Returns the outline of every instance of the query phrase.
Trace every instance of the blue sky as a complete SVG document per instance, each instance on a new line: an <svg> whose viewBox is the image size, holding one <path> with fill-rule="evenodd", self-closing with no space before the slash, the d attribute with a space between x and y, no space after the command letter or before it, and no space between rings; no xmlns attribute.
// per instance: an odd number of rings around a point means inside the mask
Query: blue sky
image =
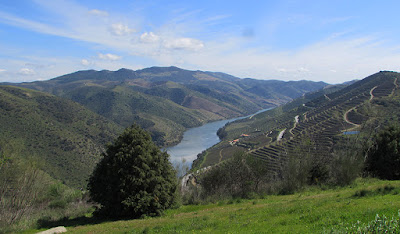
<svg viewBox="0 0 400 234"><path fill-rule="evenodd" d="M152 66L176 66L186 69L224 72L240 77L248 77L260 79L303 80L324 81L330 83L338 83L354 79L359 79L382 70L400 71L400 1L337 0L301 1L292 0L282 1L238 1L230 0L196 1L130 0L102 1L96 0L1 0L0 5L0 81L17 82L49 79L79 70L96 69L118 70L120 68L139 69Z"/></svg>

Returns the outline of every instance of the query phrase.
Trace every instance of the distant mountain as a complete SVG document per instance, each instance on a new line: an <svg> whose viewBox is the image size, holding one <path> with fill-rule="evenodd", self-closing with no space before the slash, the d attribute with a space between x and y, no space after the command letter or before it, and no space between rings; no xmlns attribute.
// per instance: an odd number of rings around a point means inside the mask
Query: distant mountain
<svg viewBox="0 0 400 234"><path fill-rule="evenodd" d="M151 132L153 139L159 145L169 145L177 143L181 138L182 134L185 129L201 125L210 121L246 115L261 109L280 105L300 96L307 92L318 90L326 86L325 82L297 81L287 82L272 80L241 79L227 74L215 72L191 71L185 70L175 67L152 67L135 71L127 69L121 69L117 71L101 71L87 70L65 75L46 81L16 84L12 85L33 89L49 93L75 101L121 126L126 127L135 122Z"/></svg>
<svg viewBox="0 0 400 234"><path fill-rule="evenodd" d="M8 86L0 86L0 153L11 159L18 158L24 160L29 158L38 162L42 169L53 177L61 180L67 184L76 187L84 187L88 178L99 159L105 144L110 142L122 132L122 127L74 102L45 93L23 88Z"/></svg>
<svg viewBox="0 0 400 234"><path fill-rule="evenodd" d="M264 160L270 169L279 174L287 160L290 156L307 155L317 155L327 160L331 159L333 153L343 150L343 143L348 141L343 132L359 133L359 140L368 140L369 135L389 122L398 122L400 118L400 91L399 87L400 73L392 72L379 72L362 80L334 86L328 86L322 90L307 94L286 104L269 111L231 123L219 130L219 135L224 141L207 150L207 158L201 156L193 163L194 167L203 167L216 164L231 157L235 151L247 152L252 156ZM235 139L240 139L233 143Z"/></svg>

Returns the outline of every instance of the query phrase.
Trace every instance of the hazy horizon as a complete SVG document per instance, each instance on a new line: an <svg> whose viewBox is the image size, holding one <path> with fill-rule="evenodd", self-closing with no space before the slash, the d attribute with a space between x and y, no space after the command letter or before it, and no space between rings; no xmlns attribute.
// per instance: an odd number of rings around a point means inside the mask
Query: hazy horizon
<svg viewBox="0 0 400 234"><path fill-rule="evenodd" d="M400 6L400 2L394 1L377 2L373 1L246 1L167 1L134 1L122 0L117 3L88 0L83 1L45 0L0 1L0 63L0 82L26 82L38 80L46 80L81 70L115 70L126 68L134 70L155 66L176 66L183 69L222 72L241 78L322 81L333 84L362 78L382 70L399 71L400 51L400 33L396 30L400 17L396 11Z"/></svg>

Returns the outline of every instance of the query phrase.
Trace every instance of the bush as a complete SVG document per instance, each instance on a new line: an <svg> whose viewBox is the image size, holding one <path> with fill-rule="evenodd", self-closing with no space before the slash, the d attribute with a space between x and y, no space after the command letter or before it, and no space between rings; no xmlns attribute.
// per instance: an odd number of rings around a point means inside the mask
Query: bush
<svg viewBox="0 0 400 234"><path fill-rule="evenodd" d="M254 193L259 193L261 190L264 182L269 180L269 175L266 163L243 153L236 153L232 158L218 165L214 166L203 174L200 179L200 183L203 189L203 197L210 199L210 197L220 199L233 198L231 197L240 198L245 198L254 197Z"/></svg>
<svg viewBox="0 0 400 234"><path fill-rule="evenodd" d="M364 163L363 157L360 152L355 151L351 150L343 151L345 150L341 150L334 153L331 161L329 165L329 180L332 184L336 185L343 186L351 184L354 180L362 174Z"/></svg>
<svg viewBox="0 0 400 234"><path fill-rule="evenodd" d="M353 225L340 227L335 230L331 230L331 233L400 233L400 210L398 216L399 217L392 217L391 219L387 217L384 215L380 216L377 214L374 220L366 224L359 221Z"/></svg>
<svg viewBox="0 0 400 234"><path fill-rule="evenodd" d="M82 192L78 190L74 189L72 189L61 183L54 183L49 186L48 190L47 195L44 199L49 201L49 208L56 209L63 209L65 208L71 203L81 200L82 196Z"/></svg>
<svg viewBox="0 0 400 234"><path fill-rule="evenodd" d="M367 147L364 151L366 155L366 165L365 170L373 176L379 177L380 179L396 180L400 179L400 127L397 125L391 125L375 135L374 140L372 147Z"/></svg>
<svg viewBox="0 0 400 234"><path fill-rule="evenodd" d="M175 204L177 184L176 174L169 160L169 156L166 152L162 152L151 140L150 135L135 124L131 127L126 129L122 135L118 137L112 145L108 145L103 157L96 167L89 180L88 187L92 200L100 204L100 208L97 213L98 214L114 217L126 217L137 218L143 216L151 216L160 215L165 209L169 208Z"/></svg>
<svg viewBox="0 0 400 234"><path fill-rule="evenodd" d="M4 226L10 226L18 222L33 211L42 187L39 180L42 179L42 172L38 169L34 163L30 161L26 162L22 162L16 159L7 159L9 160L4 160L0 166L0 228Z"/></svg>
<svg viewBox="0 0 400 234"><path fill-rule="evenodd" d="M307 185L320 185L324 183L328 180L329 176L328 177L329 172L327 159L318 154L314 152L316 147L314 141L308 138L304 138L296 150L298 154L289 154L287 161L283 163L280 175L280 178L277 182L278 187L278 194L286 195L287 194L291 194Z"/></svg>
<svg viewBox="0 0 400 234"><path fill-rule="evenodd" d="M58 181L56 181L47 174L40 170L38 164L39 164L35 158L23 159L17 158L14 153L10 153L11 157L5 157L4 154L0 154L0 233L7 232L17 233L28 228L35 227L40 220L47 220L50 222L57 220L84 214L90 210L92 205L85 202L82 198L82 193L80 190L72 189Z"/></svg>

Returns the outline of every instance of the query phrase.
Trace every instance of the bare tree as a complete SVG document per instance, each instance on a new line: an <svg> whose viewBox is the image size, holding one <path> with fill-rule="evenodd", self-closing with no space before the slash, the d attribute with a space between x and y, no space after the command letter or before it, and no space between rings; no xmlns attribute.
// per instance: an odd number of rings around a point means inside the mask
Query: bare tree
<svg viewBox="0 0 400 234"><path fill-rule="evenodd" d="M6 159L3 155L0 166L0 226L13 224L17 222L25 215L32 211L39 191L37 188L37 181L40 171L34 164L30 163L23 164L16 160Z"/></svg>

